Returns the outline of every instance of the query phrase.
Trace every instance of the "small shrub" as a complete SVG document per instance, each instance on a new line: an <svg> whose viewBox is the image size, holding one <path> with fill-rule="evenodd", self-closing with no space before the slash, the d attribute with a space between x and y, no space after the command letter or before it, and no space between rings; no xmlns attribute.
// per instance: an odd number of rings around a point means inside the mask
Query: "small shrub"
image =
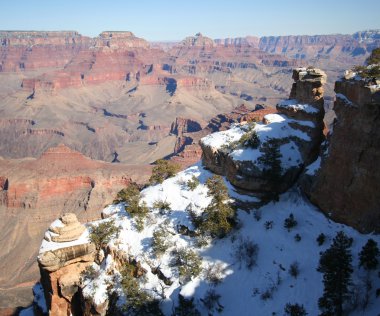
<svg viewBox="0 0 380 316"><path fill-rule="evenodd" d="M91 225L90 227L90 231L89 238L91 242L95 244L96 248L98 251L106 246L110 241L110 240L118 235L120 231L120 227L115 225L115 221L116 220L112 219L111 220L107 220L102 222L97 225Z"/></svg>
<svg viewBox="0 0 380 316"><path fill-rule="evenodd" d="M236 149L239 145L240 144L239 141L233 141L225 143L220 147L221 150L226 152L230 152Z"/></svg>
<svg viewBox="0 0 380 316"><path fill-rule="evenodd" d="M133 182L128 185L129 186L125 188L118 192L115 201L114 199L114 203L126 202L127 204L131 204L136 197L137 196L139 196L139 192L140 192L139 188L137 184Z"/></svg>
<svg viewBox="0 0 380 316"><path fill-rule="evenodd" d="M363 246L361 251L359 254L359 262L360 260L359 266L361 266L367 271L376 269L378 265L378 257L380 253L377 244L377 242L372 239L368 239L367 243Z"/></svg>
<svg viewBox="0 0 380 316"><path fill-rule="evenodd" d="M287 303L284 309L285 314L289 316L304 316L308 315L303 305Z"/></svg>
<svg viewBox="0 0 380 316"><path fill-rule="evenodd" d="M174 266L178 267L179 274L181 279L185 282L190 281L194 277L198 276L202 270L201 266L202 262L202 258L195 252L193 250L184 248L180 248L173 251L173 259L170 266Z"/></svg>
<svg viewBox="0 0 380 316"><path fill-rule="evenodd" d="M152 249L155 255L158 257L165 253L169 247L170 248L172 246L172 242L169 239L170 234L164 226L161 226L153 232L152 245Z"/></svg>
<svg viewBox="0 0 380 316"><path fill-rule="evenodd" d="M273 223L274 225L273 221L266 221L264 224L265 229L268 230L273 228Z"/></svg>
<svg viewBox="0 0 380 316"><path fill-rule="evenodd" d="M238 243L234 248L233 256L237 261L240 265L240 269L243 263L245 265L247 269L251 270L254 266L256 266L259 249L259 246L251 240L247 238L247 239L240 238Z"/></svg>
<svg viewBox="0 0 380 316"><path fill-rule="evenodd" d="M261 293L260 298L265 301L273 298L273 294L275 290L275 287L276 286L272 285L266 289Z"/></svg>
<svg viewBox="0 0 380 316"><path fill-rule="evenodd" d="M261 210L256 210L253 212L253 216L256 221L260 221L262 217L262 215Z"/></svg>
<svg viewBox="0 0 380 316"><path fill-rule="evenodd" d="M160 214L163 215L166 213L170 213L171 211L170 203L166 201L160 200L156 200L153 204L153 208L158 209Z"/></svg>
<svg viewBox="0 0 380 316"><path fill-rule="evenodd" d="M324 243L326 239L326 238L325 234L321 233L322 234L319 234L316 240L319 246L322 246Z"/></svg>
<svg viewBox="0 0 380 316"><path fill-rule="evenodd" d="M138 187L136 183L131 183L128 187L120 191L117 196L117 201L122 202L120 201L127 203L126 211L130 214L132 218L135 218L137 230L140 231L144 228L144 220L147 215L149 211L144 201L140 206L140 201L141 195Z"/></svg>
<svg viewBox="0 0 380 316"><path fill-rule="evenodd" d="M297 233L294 237L294 238L296 242L300 242L302 238L301 239L301 235Z"/></svg>
<svg viewBox="0 0 380 316"><path fill-rule="evenodd" d="M354 69L361 77L370 79L373 78L380 78L380 48L375 48L371 53L371 55L367 58L366 63L368 65L367 67L363 66L355 66Z"/></svg>
<svg viewBox="0 0 380 316"><path fill-rule="evenodd" d="M204 235L200 235L196 237L196 247L200 248L207 247L205 246L209 245L210 241L211 241L210 237Z"/></svg>
<svg viewBox="0 0 380 316"><path fill-rule="evenodd" d="M166 179L175 176L175 175L180 169L179 165L167 160L165 160L161 159L156 161L155 165L152 171L152 174L149 180L150 185L154 185L160 183L161 183Z"/></svg>
<svg viewBox="0 0 380 316"><path fill-rule="evenodd" d="M187 186L191 191L195 190L200 183L197 177L193 175L191 179L187 181Z"/></svg>
<svg viewBox="0 0 380 316"><path fill-rule="evenodd" d="M297 261L293 262L290 266L288 271L290 275L296 279L297 279L298 276L300 272L299 267L299 265Z"/></svg>
<svg viewBox="0 0 380 316"><path fill-rule="evenodd" d="M185 299L182 295L178 294L179 302L178 306L175 307L174 311L172 316L201 316L201 314L196 308L194 304L194 298L189 299Z"/></svg>
<svg viewBox="0 0 380 316"><path fill-rule="evenodd" d="M257 149L260 145L260 140L258 136L256 131L252 129L243 135L239 140L239 144L244 147L249 148Z"/></svg>
<svg viewBox="0 0 380 316"><path fill-rule="evenodd" d="M202 299L201 300L204 305L207 309L212 316L213 311L214 312L216 312L220 313L223 311L224 307L225 306L221 305L219 301L221 297L214 289L209 289L206 293L205 297Z"/></svg>
<svg viewBox="0 0 380 316"><path fill-rule="evenodd" d="M91 266L87 266L80 274L80 282L82 283L87 281L88 280L93 280L100 276L100 271L95 269L92 264Z"/></svg>
<svg viewBox="0 0 380 316"><path fill-rule="evenodd" d="M271 277L269 278L270 284L265 290L261 292L260 298L265 301L266 300L272 299L273 297L274 292L278 290L278 286L282 283L282 280L280 275L280 271L277 271L276 281L274 281Z"/></svg>
<svg viewBox="0 0 380 316"><path fill-rule="evenodd" d="M214 264L209 264L204 270L204 275L205 279L213 285L215 286L221 283L224 277L224 271L223 264L221 263L212 263Z"/></svg>
<svg viewBox="0 0 380 316"><path fill-rule="evenodd" d="M145 291L140 289L140 286L137 278L134 277L134 272L135 268L132 264L127 264L124 269L121 273L121 286L124 293L127 299L126 303L123 307L123 309L128 315L132 314L133 315L163 315L160 309L158 300L154 299L150 294Z"/></svg>
<svg viewBox="0 0 380 316"><path fill-rule="evenodd" d="M293 214L291 213L288 218L287 217L284 221L284 228L285 228L289 231L293 228L297 226L298 223L297 222L295 219Z"/></svg>

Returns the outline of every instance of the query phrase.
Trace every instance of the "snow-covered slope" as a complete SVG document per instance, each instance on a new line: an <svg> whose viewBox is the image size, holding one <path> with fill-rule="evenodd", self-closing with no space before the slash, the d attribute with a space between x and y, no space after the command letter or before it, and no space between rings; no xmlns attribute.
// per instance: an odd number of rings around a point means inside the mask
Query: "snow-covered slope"
<svg viewBox="0 0 380 316"><path fill-rule="evenodd" d="M327 249L336 233L341 230L354 239L352 248L354 269L353 280L359 290L363 292L364 272L358 268L358 253L369 237L380 243L379 236L362 235L350 227L333 222L327 218L305 199L295 187L280 196L278 203L270 203L257 210L249 212L238 210L239 227L223 239L215 239L205 248L197 248L195 239L177 232L178 225L192 226L187 209L190 204L195 212L200 212L210 203L205 182L212 174L197 164L158 185L146 188L143 192L143 199L151 209L143 231L138 233L134 222L125 210L122 204L109 206L102 212L113 218L122 229L118 238L111 241L112 246L121 249L141 262L143 267L148 271L141 287L159 299L158 293L164 294L160 306L165 315L171 315L173 307L177 305L179 293L186 297L193 297L198 310L204 315L209 314L201 300L209 289L213 289L221 296L219 301L223 308L222 315L283 315L285 303L297 303L303 305L310 316L319 314L317 302L323 291L322 275L316 271L321 251ZM183 285L179 281L178 269L171 266L171 250L183 247L196 251L202 258L202 266L204 270L217 263L221 269L222 282L217 285L208 283L205 272ZM112 275L117 274L112 256L108 255L100 266L93 264L99 275L96 279L85 284L84 295L93 298L96 303L100 304L107 299L107 284L114 282L114 287L121 286ZM151 246L153 231L165 222L173 246L160 259L154 256ZM234 253L239 244L248 239L259 246L256 265L248 269L244 262L239 262ZM375 290L380 287L380 280L376 275L371 293L371 302L367 309L354 311L349 315L377 315L380 309L380 299L375 299ZM163 215L151 207L156 200L163 200L170 203L172 211ZM151 266L159 266L162 272L174 282L171 286L166 286L151 271ZM291 212L299 224L290 231L282 226ZM189 190L185 182L196 176L201 182L193 192ZM299 263L299 274L296 279L289 274L288 269L295 262ZM240 195L227 183L232 198L246 200L248 196ZM316 239L321 232L327 236L326 241L322 246L318 246ZM272 298L263 299L263 293L270 291ZM296 242L295 235L300 235L300 240ZM272 223L271 230L265 227ZM128 298L121 298L121 303Z"/></svg>

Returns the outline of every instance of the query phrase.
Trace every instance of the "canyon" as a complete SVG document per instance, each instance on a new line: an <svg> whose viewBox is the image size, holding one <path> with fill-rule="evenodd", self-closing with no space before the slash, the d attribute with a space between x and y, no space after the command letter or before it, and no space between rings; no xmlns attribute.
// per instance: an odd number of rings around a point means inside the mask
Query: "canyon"
<svg viewBox="0 0 380 316"><path fill-rule="evenodd" d="M33 306L36 311L60 315L106 315L111 311L117 314L118 308L141 308L131 304L126 280L136 280L136 286L156 300L157 306L164 315L171 315L175 306L181 307L181 300L191 301L191 306L205 314L215 307L204 304L210 287L218 294L217 304L226 315L237 315L280 313L286 302L295 299L311 314L316 315L321 308L317 299L323 292L318 260L327 244L316 244L321 233L329 240L336 232L345 233L354 241L352 255L357 261L360 248L369 237L379 241L379 214L377 185L380 173L373 161L377 161L380 149L378 140L380 95L379 79L365 79L349 71L335 83L336 99L333 106L337 116L326 137L324 122L324 86L327 80L325 72L314 67L294 69L292 75L293 83L289 98L280 101L274 111L259 107L251 112L242 105L231 113L217 116L204 128L190 120L178 118L170 130L177 135L207 134L199 139L203 161L194 164L162 183L146 187L140 196L149 212L141 229L126 204L120 203L107 206L102 212L102 220L86 226L81 225L74 214L65 214L51 224L41 243L38 258L44 300L38 299ZM232 199L236 208L238 224L225 236L207 236L196 223L211 204L209 180L216 177L213 173L225 176L226 199ZM371 287L365 294L361 291L355 292L356 304L345 308L353 315L374 314L380 309L377 296ZM95 251L94 228L101 225L115 225L119 232L111 235L111 240ZM188 257L185 263L174 259L177 253L189 248L200 261L199 268L204 273L180 269L196 266ZM360 276L364 272L377 288L380 283L376 272L363 271L355 263L351 272L357 287L364 283ZM153 249L157 243L155 234L164 228L167 248L159 254ZM295 262L302 267L302 278L290 278L285 268ZM235 250L250 241L257 254L253 257ZM156 207L157 201L165 201L170 207L165 212ZM295 222L292 227L285 225L289 213ZM273 156L274 149L279 152L275 159L261 159L269 154ZM199 183L192 189L189 184L195 177ZM199 236L206 236L206 243L199 244ZM363 303L364 294L371 303ZM311 279L315 288L309 291ZM218 262L219 268L217 273L213 270ZM214 133L206 132L213 127Z"/></svg>
<svg viewBox="0 0 380 316"><path fill-rule="evenodd" d="M151 163L163 157L170 159L185 168L197 162L202 157L202 149L198 142L208 134L229 129L233 123L261 121L267 115L285 111L283 107L275 107L292 92L291 99L303 98L291 88L291 77L294 67L311 65L323 69L328 75L323 87L325 122L329 128L333 120L334 83L345 69L362 64L373 48L380 46L380 31L368 31L347 35L252 37L213 40L199 33L176 43L151 43L128 32L105 31L93 39L73 31L48 32L20 31L0 31L0 185L1 239L8 245L0 251L1 273L0 306L12 308L30 303L30 285L37 280L36 253L41 236L51 221L66 212L74 212L83 223L100 217L100 210L107 204L112 202L117 192L131 182L146 183L151 171ZM332 207L344 210L348 208L338 201L333 205L323 205L320 198L328 188L316 184L319 193L310 198L327 211ZM318 138L323 128L322 121L318 117ZM340 93L347 94L346 88L338 86ZM351 223L350 219L337 215L339 219ZM22 257L20 265L11 264ZM316 146L311 156L317 155Z"/></svg>

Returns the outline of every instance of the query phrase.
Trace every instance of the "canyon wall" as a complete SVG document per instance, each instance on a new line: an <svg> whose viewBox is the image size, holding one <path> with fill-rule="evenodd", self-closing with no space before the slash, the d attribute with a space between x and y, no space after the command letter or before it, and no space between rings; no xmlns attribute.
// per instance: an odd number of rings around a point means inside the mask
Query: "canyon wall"
<svg viewBox="0 0 380 316"><path fill-rule="evenodd" d="M352 226L363 232L380 232L380 208L379 204L380 198L379 186L380 180L380 171L377 163L380 159L380 86L374 82L369 83L364 80L348 79L343 78L335 83L336 98L334 109L337 117L330 136L328 150L322 157L321 167L317 173L315 182L310 191L311 200L332 219Z"/></svg>

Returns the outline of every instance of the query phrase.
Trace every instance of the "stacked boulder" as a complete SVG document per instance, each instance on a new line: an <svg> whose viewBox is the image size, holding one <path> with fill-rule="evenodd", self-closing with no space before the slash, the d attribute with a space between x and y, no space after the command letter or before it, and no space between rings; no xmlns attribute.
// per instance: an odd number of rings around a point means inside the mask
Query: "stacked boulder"
<svg viewBox="0 0 380 316"><path fill-rule="evenodd" d="M58 224L55 221L48 229L49 233L45 234L45 240L49 241L58 242L67 242L71 241L76 240L81 236L86 229L85 226L80 223L74 213L67 213L60 217Z"/></svg>
<svg viewBox="0 0 380 316"><path fill-rule="evenodd" d="M41 277L41 283L44 289L45 297L48 309L51 315L81 315L81 310L79 296L80 275L83 271L94 262L96 251L96 246L88 241L88 232L85 226L78 221L76 215L72 213L66 213L57 220L53 222L46 233L37 259L39 264Z"/></svg>

